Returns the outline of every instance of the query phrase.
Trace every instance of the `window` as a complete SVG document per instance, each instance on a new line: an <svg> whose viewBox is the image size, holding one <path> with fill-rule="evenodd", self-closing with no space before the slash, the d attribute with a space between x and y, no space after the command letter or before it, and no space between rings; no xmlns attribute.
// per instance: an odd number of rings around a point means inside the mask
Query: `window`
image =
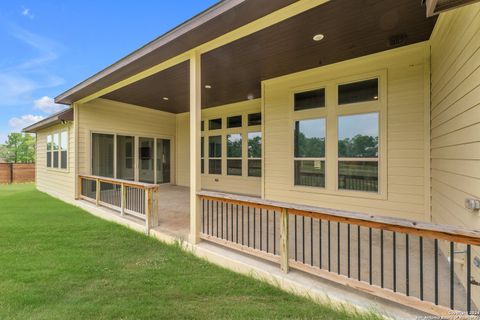
<svg viewBox="0 0 480 320"><path fill-rule="evenodd" d="M295 122L294 145L294 181L295 185L315 187L325 187L325 119L321 118L319 119L300 120Z"/></svg>
<svg viewBox="0 0 480 320"><path fill-rule="evenodd" d="M367 80L362 81L339 85L338 88L338 104L341 105L353 103L363 102L374 101L378 100L379 93L378 84L378 79L377 78L373 79Z"/></svg>
<svg viewBox="0 0 480 320"><path fill-rule="evenodd" d="M227 119L227 128L235 128L242 127L242 117L240 114L239 116L235 116L229 117Z"/></svg>
<svg viewBox="0 0 480 320"><path fill-rule="evenodd" d="M126 136L118 135L117 138L117 179L129 180L133 181L135 178L134 166L135 140L133 136Z"/></svg>
<svg viewBox="0 0 480 320"><path fill-rule="evenodd" d="M228 134L227 137L227 175L242 176L242 134Z"/></svg>
<svg viewBox="0 0 480 320"><path fill-rule="evenodd" d="M294 110L297 111L310 109L315 108L321 108L325 107L325 88L304 92L294 94Z"/></svg>
<svg viewBox="0 0 480 320"><path fill-rule="evenodd" d="M255 177L261 177L262 171L261 161L262 153L262 132L249 132L248 135L248 176Z"/></svg>
<svg viewBox="0 0 480 320"><path fill-rule="evenodd" d="M205 138L203 137L201 137L201 174L204 174L205 170L204 171L204 166L205 162L204 161L204 152L205 140L204 142Z"/></svg>
<svg viewBox="0 0 480 320"><path fill-rule="evenodd" d="M209 130L215 130L222 129L222 119L220 118L215 119L209 120Z"/></svg>
<svg viewBox="0 0 480 320"><path fill-rule="evenodd" d="M51 134L47 136L46 151L46 164L47 168L66 169L68 168L68 131L64 131L58 132Z"/></svg>
<svg viewBox="0 0 480 320"><path fill-rule="evenodd" d="M354 115L340 116L338 120L338 189L349 190L373 192L378 192L378 180L379 158L378 154L379 136L379 113L370 113L366 114L358 114Z"/></svg>
<svg viewBox="0 0 480 320"><path fill-rule="evenodd" d="M170 139L156 139L156 184L166 183L170 183L170 177L171 173L170 168Z"/></svg>
<svg viewBox="0 0 480 320"><path fill-rule="evenodd" d="M94 133L92 136L92 174L98 176L113 178L114 176L114 135L110 134L101 134Z"/></svg>
<svg viewBox="0 0 480 320"><path fill-rule="evenodd" d="M51 168L52 166L52 145L53 147L52 140L52 135L48 135L47 137L46 154L46 163L48 168Z"/></svg>
<svg viewBox="0 0 480 320"><path fill-rule="evenodd" d="M67 169L67 165L68 141L68 135L67 131L62 131L60 134L60 168L63 169Z"/></svg>
<svg viewBox="0 0 480 320"><path fill-rule="evenodd" d="M53 168L59 168L59 157L60 137L59 133L54 133L53 136Z"/></svg>
<svg viewBox="0 0 480 320"><path fill-rule="evenodd" d="M209 174L222 174L222 159L221 161L222 153L222 149L221 151L222 146L221 139L222 141L222 136L210 136L209 139L209 149L208 153L209 159Z"/></svg>
<svg viewBox="0 0 480 320"><path fill-rule="evenodd" d="M262 118L262 114L260 113L256 113L252 114L248 114L248 126L254 126L261 125Z"/></svg>

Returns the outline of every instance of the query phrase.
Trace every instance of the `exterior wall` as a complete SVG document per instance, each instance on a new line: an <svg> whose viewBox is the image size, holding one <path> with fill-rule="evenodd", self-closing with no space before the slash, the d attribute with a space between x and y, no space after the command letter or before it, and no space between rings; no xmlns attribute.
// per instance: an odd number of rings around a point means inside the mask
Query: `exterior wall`
<svg viewBox="0 0 480 320"><path fill-rule="evenodd" d="M66 124L60 124L41 130L37 132L36 153L36 185L39 190L66 201L73 201L75 197L75 132L73 123ZM68 167L65 171L64 169L47 168L46 163L46 153L47 137L48 135L66 128L68 128L68 135L69 139L68 148Z"/></svg>
<svg viewBox="0 0 480 320"><path fill-rule="evenodd" d="M480 228L479 216L465 209L464 202L466 198L480 198L480 4L475 4L444 13L440 16L431 39L432 70L431 139L432 167L432 213L434 222L445 224L465 226L473 228Z"/></svg>
<svg viewBox="0 0 480 320"><path fill-rule="evenodd" d="M269 80L263 83L264 101L264 197L268 199L383 215L422 220L430 220L429 201L429 89L429 62L428 47L425 42L415 45L392 50L364 57ZM361 80L363 75L380 74L380 90L386 86L386 104L380 114L383 123L380 127L380 173L379 180L382 187L382 195L336 191L336 152L328 154L329 143L336 150L336 131L327 128L327 150L326 159L327 189L323 189L294 186L293 167L293 144L294 120L297 115L293 112L293 93L297 90L322 86L326 83L335 89L337 82L355 78ZM330 107L336 104L336 97L327 93L327 121L337 121L336 109ZM359 108L358 112L365 112L369 107Z"/></svg>
<svg viewBox="0 0 480 320"><path fill-rule="evenodd" d="M201 178L202 182L202 189L228 192L259 196L261 195L261 178L242 176L226 176L226 142L222 141L222 161L223 175L217 175L203 174ZM177 178L178 176L177 184L184 186L189 186L189 144L190 140L189 133L189 113L185 113L177 115L177 139L178 143L177 154ZM228 105L206 109L202 111L202 120L205 121L205 129L208 125L208 120L212 118L217 118L221 117L225 128L226 124L226 117L242 114L261 112L261 101L258 99ZM214 135L225 135L227 130L224 129L216 131ZM246 165L244 160L243 172L246 172ZM243 127L247 131L245 122ZM207 148L205 148L205 156L207 153Z"/></svg>
<svg viewBox="0 0 480 320"><path fill-rule="evenodd" d="M97 99L79 106L77 117L79 125L78 152L79 174L91 174L91 132L118 134L133 135L144 137L171 138L173 142L172 150L172 154L175 154L175 138L176 130L175 115L170 113L155 110L104 99ZM175 170L175 157L173 157L171 170ZM138 160L135 166L138 167Z"/></svg>
<svg viewBox="0 0 480 320"><path fill-rule="evenodd" d="M480 2L441 14L431 38L431 145L431 170L432 216L433 221L440 224L455 225L476 229L480 228L480 221L478 213L467 210L464 205L465 198L480 198ZM466 276L465 254L460 254L456 256L459 262L454 270L463 282ZM476 305L480 305L480 296L477 288L473 286L472 298ZM480 278L479 268L472 267L472 277L477 280ZM477 247L473 246L472 257L478 257L480 253ZM459 246L454 249L461 252L465 246ZM446 245L442 247L445 254L449 252Z"/></svg>

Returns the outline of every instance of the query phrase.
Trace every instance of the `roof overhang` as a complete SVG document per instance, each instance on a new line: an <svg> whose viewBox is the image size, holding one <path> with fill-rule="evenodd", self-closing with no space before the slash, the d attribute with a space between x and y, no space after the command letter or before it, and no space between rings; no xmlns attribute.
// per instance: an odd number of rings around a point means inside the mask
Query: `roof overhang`
<svg viewBox="0 0 480 320"><path fill-rule="evenodd" d="M442 12L450 10L455 8L473 3L480 1L478 0L426 0L427 16L428 17L429 17L440 14Z"/></svg>
<svg viewBox="0 0 480 320"><path fill-rule="evenodd" d="M34 133L38 132L38 131L49 127L55 125L63 123L70 122L74 120L74 115L73 108L69 108L54 114L49 117L42 120L23 129L22 132Z"/></svg>
<svg viewBox="0 0 480 320"><path fill-rule="evenodd" d="M145 70L149 68L229 32L299 0L223 0L171 30L89 78L54 98L56 103L68 105L100 90Z"/></svg>

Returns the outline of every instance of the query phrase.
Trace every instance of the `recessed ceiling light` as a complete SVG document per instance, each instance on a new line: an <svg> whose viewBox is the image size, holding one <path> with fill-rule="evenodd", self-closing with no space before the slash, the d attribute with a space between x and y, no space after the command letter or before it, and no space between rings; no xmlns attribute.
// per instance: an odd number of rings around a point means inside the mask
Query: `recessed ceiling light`
<svg viewBox="0 0 480 320"><path fill-rule="evenodd" d="M373 98L374 100L378 100L378 96L374 96Z"/></svg>
<svg viewBox="0 0 480 320"><path fill-rule="evenodd" d="M313 36L313 40L318 42L319 41L323 40L324 39L324 35L322 34L318 34Z"/></svg>
<svg viewBox="0 0 480 320"><path fill-rule="evenodd" d="M254 95L253 94L249 94L247 97L248 100L253 100L254 99Z"/></svg>
<svg viewBox="0 0 480 320"><path fill-rule="evenodd" d="M163 100L168 101L170 99L167 97L163 97Z"/></svg>
<svg viewBox="0 0 480 320"><path fill-rule="evenodd" d="M206 90L207 89L211 89L213 87L210 85L205 85Z"/></svg>

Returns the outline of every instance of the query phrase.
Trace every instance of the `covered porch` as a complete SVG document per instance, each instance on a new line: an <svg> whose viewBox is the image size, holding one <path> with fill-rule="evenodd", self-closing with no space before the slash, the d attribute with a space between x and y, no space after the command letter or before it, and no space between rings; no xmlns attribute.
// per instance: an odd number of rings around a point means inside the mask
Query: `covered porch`
<svg viewBox="0 0 480 320"><path fill-rule="evenodd" d="M453 310L474 311L479 300L477 282L472 280L475 249L480 243L480 233L466 228L432 223L431 198L430 101L431 61L429 40L436 18L427 19L417 1L386 1L371 3L344 1L300 1L246 28L161 61L154 66L136 65L142 71L73 102L78 130L78 164L76 198L116 211L123 217L144 225L147 233L161 232L194 245L206 242L272 263L286 273L293 269L423 312L446 315ZM356 24L359 28L337 28L339 22L344 25Z"/></svg>

